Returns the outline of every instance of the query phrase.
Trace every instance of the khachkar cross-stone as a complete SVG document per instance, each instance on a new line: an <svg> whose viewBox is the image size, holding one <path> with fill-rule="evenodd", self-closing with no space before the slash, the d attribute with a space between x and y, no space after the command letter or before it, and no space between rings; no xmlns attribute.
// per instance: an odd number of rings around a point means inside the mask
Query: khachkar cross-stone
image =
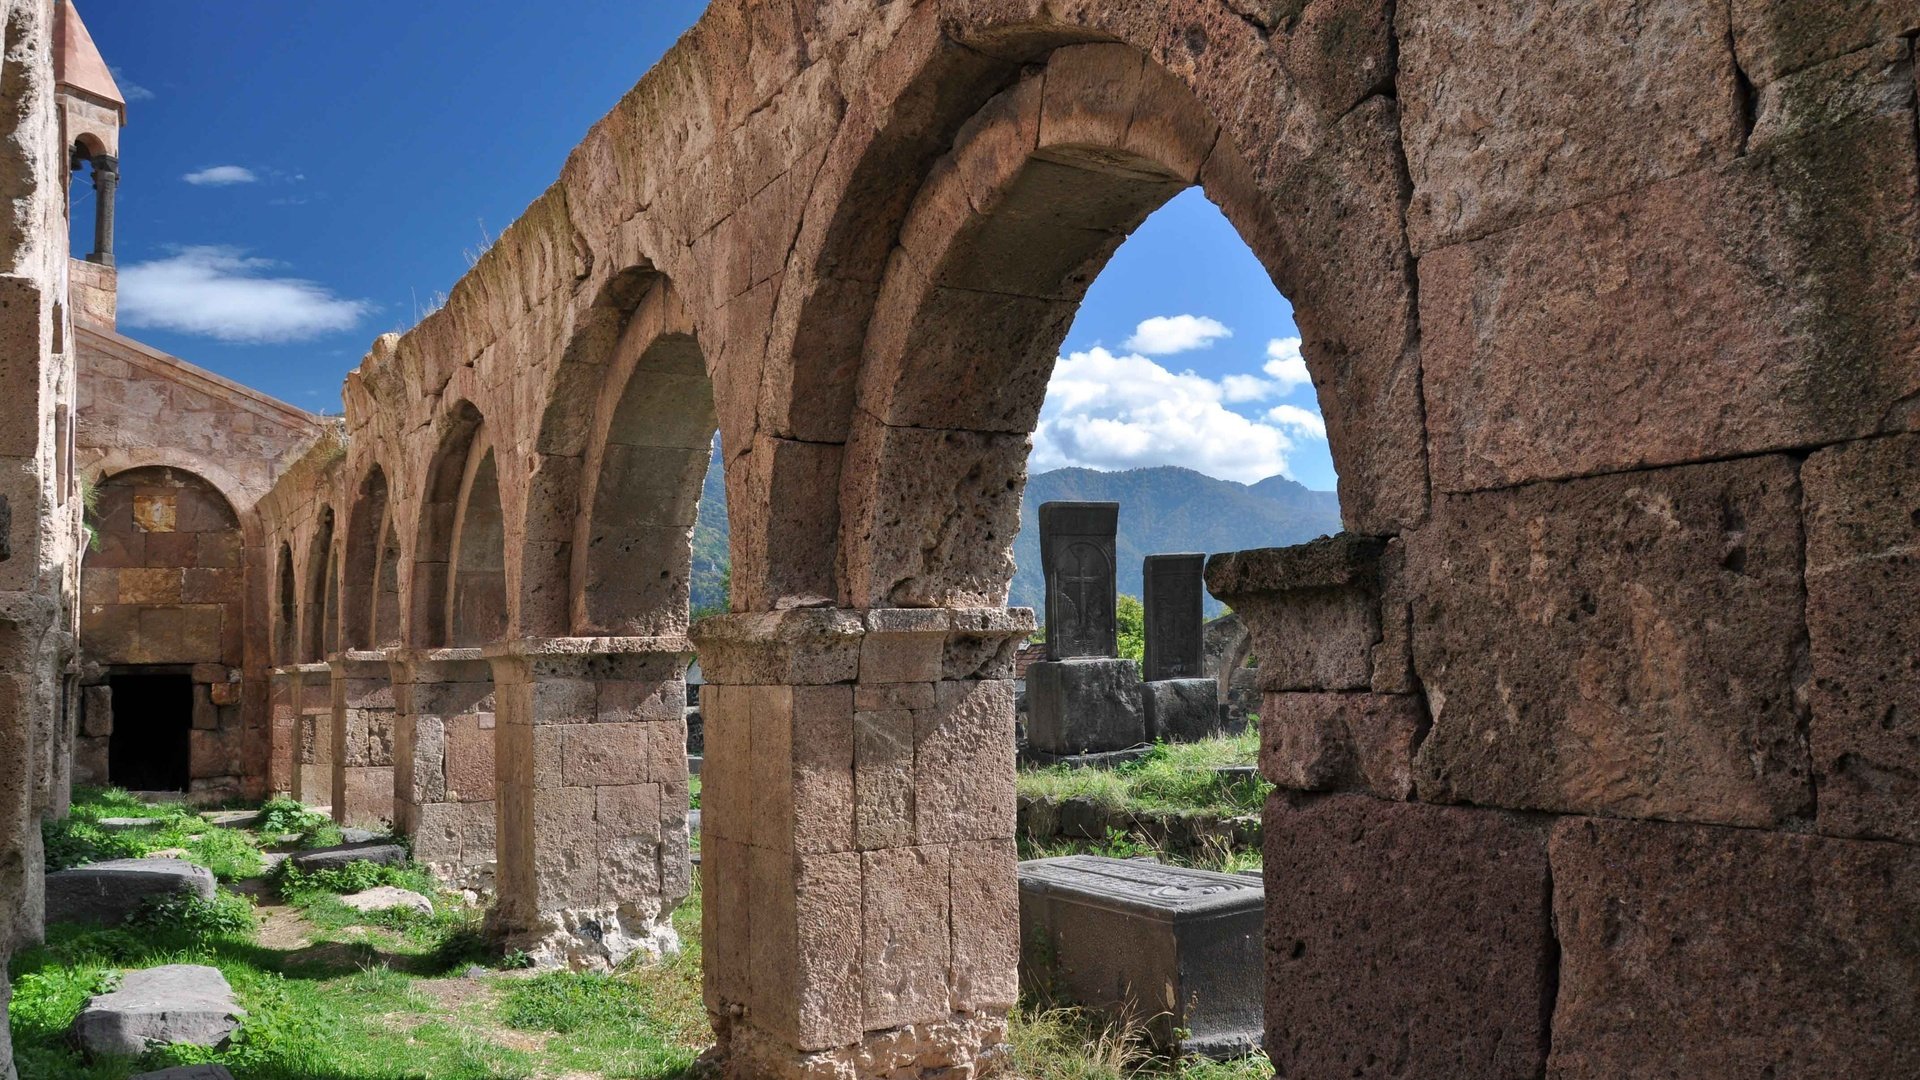
<svg viewBox="0 0 1920 1080"><path fill-rule="evenodd" d="M1117 631L1115 612L1115 551L1119 505L1111 502L1049 502L1039 508L1042 566L1046 587L1047 657L1052 661L1078 657L1110 658L1116 655Z"/></svg>
<svg viewBox="0 0 1920 1080"><path fill-rule="evenodd" d="M1203 677L1203 638L1204 634L1203 591L1204 553L1154 554L1144 559L1143 573L1146 632L1144 678L1149 681Z"/></svg>

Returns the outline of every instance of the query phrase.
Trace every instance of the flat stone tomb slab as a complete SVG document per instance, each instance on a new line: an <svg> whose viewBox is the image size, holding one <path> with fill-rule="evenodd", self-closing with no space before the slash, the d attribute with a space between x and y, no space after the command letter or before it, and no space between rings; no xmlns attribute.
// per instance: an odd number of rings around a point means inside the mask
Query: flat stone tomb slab
<svg viewBox="0 0 1920 1080"><path fill-rule="evenodd" d="M151 897L180 893L211 900L215 892L215 877L208 869L170 857L103 861L49 874L45 880L46 918L48 922L73 922L116 927L141 908Z"/></svg>
<svg viewBox="0 0 1920 1080"><path fill-rule="evenodd" d="M76 1019L72 1030L77 1043L90 1054L139 1056L152 1045L187 1044L214 1048L225 1043L244 1015L225 977L211 966L178 964L128 972L112 992L92 997Z"/></svg>
<svg viewBox="0 0 1920 1080"><path fill-rule="evenodd" d="M1157 1046L1172 1051L1216 1057L1238 1056L1259 1047L1262 1035L1262 927L1265 897L1262 883L1250 877L1094 856L1073 856L1022 862L1019 867L1023 983L1030 988L1113 1015L1129 1014L1145 1023Z"/></svg>

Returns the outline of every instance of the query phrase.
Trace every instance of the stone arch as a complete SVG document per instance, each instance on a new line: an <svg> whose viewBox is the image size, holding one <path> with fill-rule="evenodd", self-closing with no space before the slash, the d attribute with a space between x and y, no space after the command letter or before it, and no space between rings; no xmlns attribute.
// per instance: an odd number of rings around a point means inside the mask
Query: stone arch
<svg viewBox="0 0 1920 1080"><path fill-rule="evenodd" d="M1057 350L1090 283L1120 244L1151 212L1188 186L1222 187L1208 178L1244 173L1237 149L1184 83L1128 45L1107 43L1067 46L991 100L961 126L949 153L935 163L903 221L866 338L841 492L842 541L839 555L842 601L854 607L997 606L1004 604L1029 445ZM1233 198L1231 191L1214 197L1277 282L1288 259L1272 214L1258 201Z"/></svg>
<svg viewBox="0 0 1920 1080"><path fill-rule="evenodd" d="M692 532L715 431L713 391L689 317L674 291L660 280L633 312L612 354L594 411L581 481L580 505L572 547L571 625L578 636L665 636L687 630L692 550Z"/></svg>
<svg viewBox="0 0 1920 1080"><path fill-rule="evenodd" d="M298 626L297 583L291 543L283 540L279 546L274 579L275 600L273 638L273 665L277 667L292 664L296 659Z"/></svg>
<svg viewBox="0 0 1920 1080"><path fill-rule="evenodd" d="M377 462L369 467L350 506L345 550L342 625L343 646L352 649L376 649L398 644L400 627L399 564L401 556L386 472Z"/></svg>
<svg viewBox="0 0 1920 1080"><path fill-rule="evenodd" d="M308 550L306 587L304 599L301 640L301 659L308 664L322 662L333 649L328 635L332 619L329 606L336 595L333 586L334 514L331 506L323 505L318 513L316 530Z"/></svg>
<svg viewBox="0 0 1920 1080"><path fill-rule="evenodd" d="M419 496L410 597L407 606L407 639L418 648L444 648L452 641L447 616L455 528L470 454L484 417L472 402L462 399L441 415L437 428L437 444Z"/></svg>
<svg viewBox="0 0 1920 1080"><path fill-rule="evenodd" d="M461 478L448 561L449 576L444 621L452 647L482 646L503 639L508 631L509 617L505 553L505 515L501 499L500 474L496 448L484 423L474 433Z"/></svg>
<svg viewBox="0 0 1920 1080"><path fill-rule="evenodd" d="M608 367L636 309L662 279L650 263L640 263L613 274L579 318L546 394L534 439L525 494L524 539L520 552L517 627L523 637L553 637L566 635L573 623L574 546L581 512L584 462L594 430L596 404L607 380Z"/></svg>

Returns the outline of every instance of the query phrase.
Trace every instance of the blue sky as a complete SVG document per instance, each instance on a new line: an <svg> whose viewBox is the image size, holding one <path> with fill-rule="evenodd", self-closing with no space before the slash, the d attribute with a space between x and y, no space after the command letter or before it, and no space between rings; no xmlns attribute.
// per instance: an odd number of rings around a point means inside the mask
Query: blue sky
<svg viewBox="0 0 1920 1080"><path fill-rule="evenodd" d="M78 0L83 17L129 99L117 216L122 332L316 412L338 410L340 383L378 333L406 328L467 269L468 260L554 180L568 151L689 25L705 5L685 0L556 0L531 19L524 3L489 0L294 5L214 0L162 5L147 0ZM1291 310L1229 224L1198 191L1187 192L1148 220L1095 282L1065 344L1035 441L1034 469L1179 464L1242 483L1283 472L1318 490L1335 485L1312 387L1303 383ZM89 249L90 192L76 183L77 250Z"/></svg>

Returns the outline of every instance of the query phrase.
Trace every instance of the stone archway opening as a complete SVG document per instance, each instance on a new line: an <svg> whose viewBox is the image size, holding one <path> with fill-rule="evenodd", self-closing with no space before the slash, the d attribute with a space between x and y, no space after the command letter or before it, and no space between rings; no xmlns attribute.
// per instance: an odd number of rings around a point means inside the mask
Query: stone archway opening
<svg viewBox="0 0 1920 1080"><path fill-rule="evenodd" d="M393 810L396 829L412 838L415 857L447 881L467 887L485 887L496 850L496 733L494 683L481 646L494 644L504 628L505 581L504 556L496 466L481 412L469 401L459 401L443 415L416 509L403 647L387 649L395 712ZM391 537L394 564L406 557ZM385 587L388 561L384 554L378 576ZM470 601L464 610L455 599L462 594Z"/></svg>

